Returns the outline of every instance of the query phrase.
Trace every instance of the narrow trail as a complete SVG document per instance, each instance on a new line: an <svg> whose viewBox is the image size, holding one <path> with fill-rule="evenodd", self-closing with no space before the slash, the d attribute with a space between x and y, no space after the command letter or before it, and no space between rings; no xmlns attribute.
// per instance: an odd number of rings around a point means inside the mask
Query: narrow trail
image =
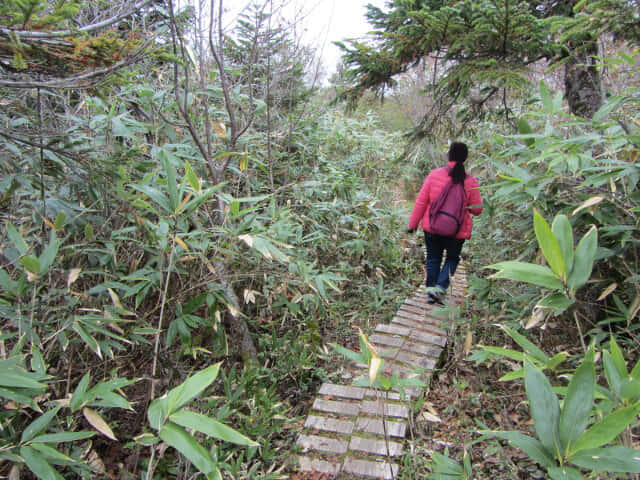
<svg viewBox="0 0 640 480"><path fill-rule="evenodd" d="M298 460L298 469L304 472L320 472L340 478L372 478L390 480L396 478L400 469L398 461L404 452L404 439L407 432L410 413L408 401L403 400L398 392L381 392L368 388L326 383L321 386L297 441L301 451ZM384 374L390 375L396 372L405 379L417 367L424 370L423 379L427 381L440 358L447 341L447 315L438 312L438 307L427 303L424 287L420 287L401 306L390 324L379 324L369 339L384 360ZM446 304L460 304L463 300L467 282L466 267L462 262L452 280ZM350 374L353 379L368 374L365 365L352 364ZM422 390L405 388L405 393L412 399L422 394Z"/></svg>

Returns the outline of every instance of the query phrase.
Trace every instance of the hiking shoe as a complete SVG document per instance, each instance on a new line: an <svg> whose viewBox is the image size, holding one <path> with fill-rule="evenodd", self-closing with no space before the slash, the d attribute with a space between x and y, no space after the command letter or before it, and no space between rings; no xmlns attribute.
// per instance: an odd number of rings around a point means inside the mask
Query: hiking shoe
<svg viewBox="0 0 640 480"><path fill-rule="evenodd" d="M436 303L440 305L444 305L445 291L441 289L438 288L436 291L429 294L429 300L433 299L433 302L428 302L431 303Z"/></svg>

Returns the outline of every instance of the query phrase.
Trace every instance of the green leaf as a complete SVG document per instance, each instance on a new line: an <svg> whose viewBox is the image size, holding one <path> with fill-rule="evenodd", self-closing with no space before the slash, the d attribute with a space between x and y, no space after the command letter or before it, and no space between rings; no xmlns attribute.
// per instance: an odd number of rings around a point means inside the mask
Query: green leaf
<svg viewBox="0 0 640 480"><path fill-rule="evenodd" d="M102 359L102 354L100 346L93 336L90 335L80 323L80 322L76 320L73 323L72 327L91 349Z"/></svg>
<svg viewBox="0 0 640 480"><path fill-rule="evenodd" d="M58 252L60 246L60 242L57 238L54 231L52 229L49 242L42 253L39 258L40 265L40 269L37 273L41 275L47 272L49 268L53 263Z"/></svg>
<svg viewBox="0 0 640 480"><path fill-rule="evenodd" d="M39 382L32 378L26 370L19 368L13 368L2 371L0 369L0 385L6 387L26 388L42 390L46 388L46 385Z"/></svg>
<svg viewBox="0 0 640 480"><path fill-rule="evenodd" d="M521 135L532 135L533 131L530 125L524 117L519 117L517 120L517 124L518 130ZM535 139L530 137L525 137L524 140L525 144L529 147L532 147L535 143Z"/></svg>
<svg viewBox="0 0 640 480"><path fill-rule="evenodd" d="M148 419L152 427L159 431L170 415L177 411L196 397L212 383L217 377L221 363L217 363L195 374L188 378L180 385L171 390L165 395L158 399L153 401L148 411Z"/></svg>
<svg viewBox="0 0 640 480"><path fill-rule="evenodd" d="M553 101L548 88L543 80L540 80L539 86L539 90L542 102L545 109L547 113L554 113Z"/></svg>
<svg viewBox="0 0 640 480"><path fill-rule="evenodd" d="M29 249L24 239L11 222L7 223L7 233L10 239L14 246L18 251L21 256L26 255Z"/></svg>
<svg viewBox="0 0 640 480"><path fill-rule="evenodd" d="M586 284L591 274L597 249L597 230L594 226L585 234L576 247L573 267L569 275L567 283L570 289L574 292Z"/></svg>
<svg viewBox="0 0 640 480"><path fill-rule="evenodd" d="M161 161L164 170L167 177L167 189L168 191L171 209L171 213L176 212L179 206L180 202L178 195L178 187L176 177L176 173L174 167L170 163L166 155L163 155Z"/></svg>
<svg viewBox="0 0 640 480"><path fill-rule="evenodd" d="M598 449L583 450L568 458L570 462L582 468L599 471L626 473L640 473L640 450L633 449L617 446L619 447L610 447Z"/></svg>
<svg viewBox="0 0 640 480"><path fill-rule="evenodd" d="M201 186L198 177L192 168L188 161L185 161L185 175L190 185L195 192L200 192Z"/></svg>
<svg viewBox="0 0 640 480"><path fill-rule="evenodd" d="M493 431L489 432L480 432L483 433L489 434L508 441L525 452L530 458L547 468L555 467L555 462L553 458L545 448L541 442L536 439L518 432L512 431Z"/></svg>
<svg viewBox="0 0 640 480"><path fill-rule="evenodd" d="M26 256L19 259L19 264L23 267L28 271L34 274L38 274L40 272L41 268L40 262L33 256Z"/></svg>
<svg viewBox="0 0 640 480"><path fill-rule="evenodd" d="M224 441L247 446L260 446L255 442L231 428L212 418L198 413L181 410L169 416L169 420L184 427L196 430L207 435Z"/></svg>
<svg viewBox="0 0 640 480"><path fill-rule="evenodd" d="M504 261L486 267L495 269L499 271L489 277L492 278L504 278L537 285L552 289L559 290L563 290L563 282L548 268L540 265L516 261Z"/></svg>
<svg viewBox="0 0 640 480"><path fill-rule="evenodd" d="M78 383L72 395L69 406L72 412L83 406L87 402L86 393L89 385L90 379L90 372L87 372Z"/></svg>
<svg viewBox="0 0 640 480"><path fill-rule="evenodd" d="M640 359L638 359L630 374L631 377L639 381L640 381Z"/></svg>
<svg viewBox="0 0 640 480"><path fill-rule="evenodd" d="M31 442L36 443L53 443L72 442L89 438L93 437L95 434L95 432L87 431L83 431L79 432L62 432L58 433L41 435L32 439Z"/></svg>
<svg viewBox="0 0 640 480"><path fill-rule="evenodd" d="M159 190L148 185L140 185L132 184L128 185L133 189L138 191L146 195L151 198L154 202L169 214L173 214L174 212L171 207L171 204L168 198Z"/></svg>
<svg viewBox="0 0 640 480"><path fill-rule="evenodd" d="M559 433L561 445L564 451L569 451L571 446L585 431L589 422L590 415L593 404L596 380L595 367L592 361L585 359L572 377L569 383L560 418Z"/></svg>
<svg viewBox="0 0 640 480"><path fill-rule="evenodd" d="M39 478L43 480L64 480L62 476L56 472L56 471L42 456L38 451L28 446L22 446L20 449L20 455L24 460L28 468Z"/></svg>
<svg viewBox="0 0 640 480"><path fill-rule="evenodd" d="M547 222L537 210L534 210L534 228L537 239L544 256L552 270L561 280L566 280L566 268L562 250L561 249L559 243Z"/></svg>
<svg viewBox="0 0 640 480"><path fill-rule="evenodd" d="M580 471L576 469L571 467L564 466L562 467L554 467L547 470L549 474L550 480L584 480L584 478Z"/></svg>
<svg viewBox="0 0 640 480"><path fill-rule="evenodd" d="M565 264L565 271L570 272L573 266L574 258L573 234L571 224L567 216L562 214L555 217L552 223L551 229L558 242Z"/></svg>
<svg viewBox="0 0 640 480"><path fill-rule="evenodd" d="M594 425L589 428L573 445L571 449L571 453L597 448L614 440L627 426L631 424L640 410L640 402L633 405L622 408L610 414Z"/></svg>
<svg viewBox="0 0 640 480"><path fill-rule="evenodd" d="M57 215L54 221L54 227L59 230L61 230L64 226L66 222L66 213L62 211L57 214Z"/></svg>
<svg viewBox="0 0 640 480"><path fill-rule="evenodd" d="M610 339L610 346L611 358L618 372L621 377L628 377L628 372L623 353L612 335Z"/></svg>
<svg viewBox="0 0 640 480"><path fill-rule="evenodd" d="M609 351L604 350L603 355L603 364L606 378L610 388L615 394L616 398L621 398L621 389L623 382L623 378L618 369Z"/></svg>
<svg viewBox="0 0 640 480"><path fill-rule="evenodd" d="M532 365L529 359L525 358L525 387L532 417L534 421L537 436L548 452L558 452L560 447L558 431L560 412L558 399L545 375L539 369Z"/></svg>
<svg viewBox="0 0 640 480"><path fill-rule="evenodd" d="M527 339L522 335L511 328L504 326L499 327L508 334L526 353L530 355L544 364L548 363L550 359L545 353L534 344Z"/></svg>
<svg viewBox="0 0 640 480"><path fill-rule="evenodd" d="M164 426L159 433L160 438L169 445L177 450L189 460L201 472L207 475L218 470L216 463L211 456L209 452L203 447L183 428L168 421Z"/></svg>
<svg viewBox="0 0 640 480"><path fill-rule="evenodd" d="M360 352L356 352L345 348L340 345L336 344L330 344L328 345L336 351L336 352L357 363L362 363L367 364L368 360L364 354Z"/></svg>
<svg viewBox="0 0 640 480"><path fill-rule="evenodd" d="M28 442L36 436L46 429L62 406L58 405L40 416L26 427L22 433L20 442L24 443Z"/></svg>

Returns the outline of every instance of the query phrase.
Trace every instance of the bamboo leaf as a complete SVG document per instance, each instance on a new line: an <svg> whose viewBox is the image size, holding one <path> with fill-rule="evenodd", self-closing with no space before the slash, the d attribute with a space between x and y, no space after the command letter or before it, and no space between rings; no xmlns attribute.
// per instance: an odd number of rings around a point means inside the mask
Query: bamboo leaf
<svg viewBox="0 0 640 480"><path fill-rule="evenodd" d="M536 439L518 432L512 431L493 431L489 432L482 432L508 441L525 452L531 458L545 467L548 468L555 466L555 463L552 457L541 442Z"/></svg>
<svg viewBox="0 0 640 480"><path fill-rule="evenodd" d="M110 427L99 414L95 410L85 407L83 410L83 415L88 422L99 432L111 440L118 441L114 434Z"/></svg>
<svg viewBox="0 0 640 480"><path fill-rule="evenodd" d="M195 430L223 441L246 446L258 446L260 445L232 428L210 417L197 413L184 410L180 410L169 417L169 420L181 426Z"/></svg>
<svg viewBox="0 0 640 480"><path fill-rule="evenodd" d="M486 268L491 268L500 270L489 277L491 278L504 278L537 285L556 290L563 290L563 282L548 268L540 265L514 261L506 261L491 265Z"/></svg>
<svg viewBox="0 0 640 480"><path fill-rule="evenodd" d="M622 408L610 414L594 425L589 428L574 444L571 449L572 454L584 450L594 449L612 441L633 421L640 410L640 401L636 404Z"/></svg>
<svg viewBox="0 0 640 480"><path fill-rule="evenodd" d="M206 475L218 470L216 463L209 452L203 447L182 427L170 422L168 422L159 433L160 438L169 445L177 450L196 466L198 470Z"/></svg>
<svg viewBox="0 0 640 480"><path fill-rule="evenodd" d="M24 460L28 468L39 478L43 480L64 480L62 476L46 461L38 451L29 446L22 446L20 449L20 455Z"/></svg>
<svg viewBox="0 0 640 480"><path fill-rule="evenodd" d="M574 256L573 234L571 225L566 215L557 215L554 219L552 223L551 229L558 242L565 264L565 271L570 273L574 260Z"/></svg>
<svg viewBox="0 0 640 480"><path fill-rule="evenodd" d="M583 450L569 458L570 462L580 467L591 470L600 471L626 473L640 473L640 450L632 449L618 446L618 447L599 448L595 449Z"/></svg>
<svg viewBox="0 0 640 480"><path fill-rule="evenodd" d="M560 418L559 429L560 442L564 452L569 450L571 446L585 431L588 424L593 402L596 380L595 367L593 363L590 359L585 359L570 380L564 402Z"/></svg>
<svg viewBox="0 0 640 480"><path fill-rule="evenodd" d="M557 452L560 446L558 429L559 423L560 412L558 399L545 375L527 359L525 359L525 386L531 414L534 421L537 436L542 444L548 452Z"/></svg>
<svg viewBox="0 0 640 480"><path fill-rule="evenodd" d="M597 230L594 226L585 234L576 247L574 264L567 282L570 289L574 292L586 284L591 274L598 244L597 237Z"/></svg>
<svg viewBox="0 0 640 480"><path fill-rule="evenodd" d="M537 239L544 256L552 270L561 279L566 281L566 268L562 250L558 241L547 222L537 210L534 210L534 228Z"/></svg>

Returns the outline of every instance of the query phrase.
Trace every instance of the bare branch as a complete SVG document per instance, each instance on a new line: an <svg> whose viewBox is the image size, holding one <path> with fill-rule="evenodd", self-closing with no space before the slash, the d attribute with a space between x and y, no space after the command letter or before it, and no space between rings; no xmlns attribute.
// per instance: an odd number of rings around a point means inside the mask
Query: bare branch
<svg viewBox="0 0 640 480"><path fill-rule="evenodd" d="M97 23L88 25L77 29L72 29L48 32L38 31L15 30L4 27L0 27L0 35L7 37L17 36L21 40L33 39L31 40L41 40L57 38L61 38L80 33L88 33L111 26L136 13L141 9L155 0L141 0L130 9L123 13Z"/></svg>
<svg viewBox="0 0 640 480"><path fill-rule="evenodd" d="M26 80L22 81L16 80L16 81L0 79L0 87L4 87L16 89L51 88L69 89L84 88L88 88L96 86L107 76L127 66L135 63L140 60L147 47L152 43L152 40L147 40L142 46L124 60L104 68L73 76L61 78L57 78L46 81L32 81Z"/></svg>

